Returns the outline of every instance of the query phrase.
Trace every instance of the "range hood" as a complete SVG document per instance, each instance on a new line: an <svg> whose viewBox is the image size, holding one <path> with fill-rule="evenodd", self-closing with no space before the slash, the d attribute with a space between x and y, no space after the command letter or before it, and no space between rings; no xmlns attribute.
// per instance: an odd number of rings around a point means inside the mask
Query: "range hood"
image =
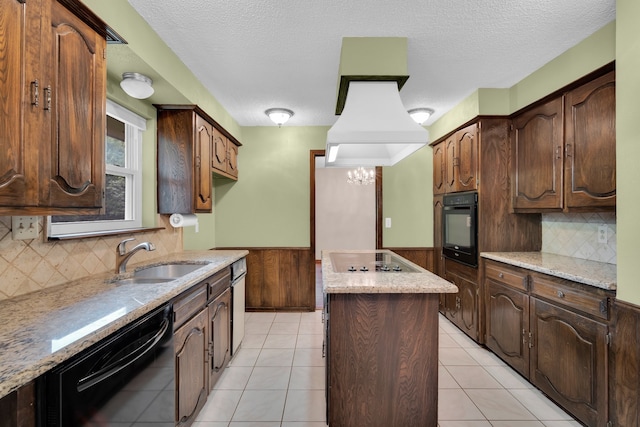
<svg viewBox="0 0 640 427"><path fill-rule="evenodd" d="M374 80L358 81L351 80L348 84L348 90L341 116L329 130L327 136L325 163L326 167L392 166L428 143L428 131L411 119L399 96L398 81L378 81Z"/></svg>
<svg viewBox="0 0 640 427"><path fill-rule="evenodd" d="M400 98L399 92L408 78L407 65L408 39L404 37L343 37L340 58L336 114L341 115L328 132L326 146L325 165L329 167L357 167L392 166L428 143L428 131L414 121L409 115Z"/></svg>

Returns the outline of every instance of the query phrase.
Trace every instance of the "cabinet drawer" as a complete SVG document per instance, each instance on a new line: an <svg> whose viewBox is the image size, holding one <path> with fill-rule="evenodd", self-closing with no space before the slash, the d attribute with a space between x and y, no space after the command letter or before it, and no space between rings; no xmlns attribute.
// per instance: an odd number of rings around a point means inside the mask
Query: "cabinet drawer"
<svg viewBox="0 0 640 427"><path fill-rule="evenodd" d="M527 272L514 267L503 264L488 262L485 263L485 274L486 278L496 281L509 286L526 292L528 290L527 277Z"/></svg>
<svg viewBox="0 0 640 427"><path fill-rule="evenodd" d="M207 292L208 302L215 298L229 288L231 284L230 279L230 268L226 268L216 273L207 280Z"/></svg>
<svg viewBox="0 0 640 427"><path fill-rule="evenodd" d="M173 305L174 313L174 330L179 327L205 306L207 299L207 287L202 284L196 287L196 289L187 292L184 296L180 296Z"/></svg>
<svg viewBox="0 0 640 427"><path fill-rule="evenodd" d="M590 289L588 285L582 285L534 273L532 276L532 294L548 300L591 315L603 319L608 319L608 297L604 291L595 288Z"/></svg>

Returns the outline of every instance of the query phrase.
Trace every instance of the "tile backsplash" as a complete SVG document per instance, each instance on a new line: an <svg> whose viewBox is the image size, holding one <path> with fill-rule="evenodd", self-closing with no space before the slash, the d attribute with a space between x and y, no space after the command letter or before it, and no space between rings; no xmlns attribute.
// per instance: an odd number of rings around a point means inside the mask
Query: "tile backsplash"
<svg viewBox="0 0 640 427"><path fill-rule="evenodd" d="M584 259L608 263L617 264L616 235L616 218L615 213L551 213L542 215L542 251ZM607 242L600 242L599 237L604 238ZM606 235L601 236L601 232L606 230Z"/></svg>
<svg viewBox="0 0 640 427"><path fill-rule="evenodd" d="M182 229L174 229L169 223L168 216L159 216L159 226L164 226L164 230L126 235L98 237L50 242L45 240L43 217L39 217L39 234L37 239L27 240L13 240L11 230L11 216L0 216L0 300L58 285L95 274L109 272L115 270L115 251L119 241L132 236L136 241L129 243L129 248L142 241L151 241L157 249L152 252L140 251L130 261L134 263L182 251L183 246Z"/></svg>

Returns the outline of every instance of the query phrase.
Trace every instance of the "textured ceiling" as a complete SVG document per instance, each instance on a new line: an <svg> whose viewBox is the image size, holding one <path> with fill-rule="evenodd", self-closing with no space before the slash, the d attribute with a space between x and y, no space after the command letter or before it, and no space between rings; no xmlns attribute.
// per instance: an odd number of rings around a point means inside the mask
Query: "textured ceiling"
<svg viewBox="0 0 640 427"><path fill-rule="evenodd" d="M335 121L336 90L342 37L407 37L409 79L401 91L401 97L406 108L429 107L437 111L426 124L430 124L478 88L508 88L616 18L614 0L271 0L192 0L179 2L150 0L128 0L133 6L241 126L273 125L263 113L269 107L291 108L295 113L288 126L332 125Z"/></svg>

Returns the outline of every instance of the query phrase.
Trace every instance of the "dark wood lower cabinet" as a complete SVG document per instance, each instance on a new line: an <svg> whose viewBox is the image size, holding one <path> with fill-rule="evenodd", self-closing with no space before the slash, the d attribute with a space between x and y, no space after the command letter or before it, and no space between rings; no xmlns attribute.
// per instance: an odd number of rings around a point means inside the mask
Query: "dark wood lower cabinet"
<svg viewBox="0 0 640 427"><path fill-rule="evenodd" d="M438 339L438 294L328 294L325 318L328 324L326 341L327 349L327 399L328 423L330 427L437 427Z"/></svg>
<svg viewBox="0 0 640 427"><path fill-rule="evenodd" d="M230 359L230 337L231 291L227 289L208 305L210 342L209 355L209 375L208 380L209 384L208 389L212 389L222 374Z"/></svg>
<svg viewBox="0 0 640 427"><path fill-rule="evenodd" d="M481 337L479 317L480 309L480 288L477 282L477 269L451 260L445 260L445 279L455 284L459 290L457 294L444 294L444 315L470 337L477 342L481 342Z"/></svg>
<svg viewBox="0 0 640 427"><path fill-rule="evenodd" d="M206 353L208 346L207 324L208 320L208 311L205 309L175 331L174 336L175 360L176 426L190 426L195 420L198 413L206 401L208 392L207 381Z"/></svg>
<svg viewBox="0 0 640 427"><path fill-rule="evenodd" d="M488 297L487 306L486 333L486 346L504 360L513 368L524 376L528 376L529 366L529 349L526 338L529 328L529 298L527 294L492 281L487 280L486 284Z"/></svg>
<svg viewBox="0 0 640 427"><path fill-rule="evenodd" d="M609 301L614 293L485 259L484 278L486 293L486 346L577 419L589 427L606 427L609 420L608 399L608 342L610 338L608 326Z"/></svg>
<svg viewBox="0 0 640 427"><path fill-rule="evenodd" d="M537 298L531 298L530 380L538 388L588 426L605 426L608 420L607 401L607 326L603 324L559 307L552 305Z"/></svg>
<svg viewBox="0 0 640 427"><path fill-rule="evenodd" d="M610 419L614 427L623 426L636 427L640 426L640 307L623 301L614 301L612 313L612 341L609 351L609 405Z"/></svg>
<svg viewBox="0 0 640 427"><path fill-rule="evenodd" d="M35 404L36 400L35 383L31 381L12 393L0 399L0 427L36 427L36 421Z"/></svg>

